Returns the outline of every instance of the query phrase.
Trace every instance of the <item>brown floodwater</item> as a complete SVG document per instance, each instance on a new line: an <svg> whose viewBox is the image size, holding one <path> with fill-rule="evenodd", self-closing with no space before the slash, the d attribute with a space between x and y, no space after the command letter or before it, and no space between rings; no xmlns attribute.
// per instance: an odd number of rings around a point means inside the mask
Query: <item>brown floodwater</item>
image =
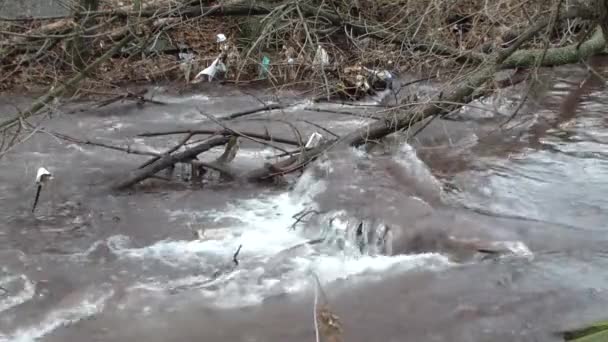
<svg viewBox="0 0 608 342"><path fill-rule="evenodd" d="M561 341L556 332L607 317L608 263L608 151L606 67L600 59L593 74L584 65L542 70L526 104L505 129L496 129L515 109L526 83L464 108L451 120L436 120L407 144L404 132L371 149L339 149L326 154L299 177L287 177L288 185L208 184L193 186L179 179L188 171L178 165L172 182L156 179L122 193L109 187L150 157L72 143L39 132L0 159L0 287L0 341L314 341L313 305L314 289L313 272L319 277L332 309L342 322L345 341L433 341L468 342ZM160 153L182 137L138 138L140 132L216 127L200 111L220 116L261 105L260 100L294 104L287 109L261 113L230 122L230 127L246 132L269 132L278 137L292 138L292 125L300 131L304 140L321 125L339 136L369 121L361 117L311 110L307 107L368 114L378 108L309 103L295 92L274 93L206 84L180 96L160 85L148 91L167 105L119 103L100 108L89 102L56 106L49 118L36 118L44 129L83 139ZM243 141L233 166L238 172L260 166L278 152L253 142ZM31 214L37 168L44 165L55 177L43 188L36 213ZM2 113L28 107L30 96L1 96ZM457 240L498 247L506 253L490 256L450 242ZM389 225L390 235L378 249L372 232ZM433 92L437 85L428 83L401 92ZM356 228L362 221L366 238L362 245ZM201 157L211 160L223 152L219 148ZM311 215L294 225L298 214L309 210ZM323 243L302 244L322 236ZM236 267L232 257L241 245Z"/></svg>

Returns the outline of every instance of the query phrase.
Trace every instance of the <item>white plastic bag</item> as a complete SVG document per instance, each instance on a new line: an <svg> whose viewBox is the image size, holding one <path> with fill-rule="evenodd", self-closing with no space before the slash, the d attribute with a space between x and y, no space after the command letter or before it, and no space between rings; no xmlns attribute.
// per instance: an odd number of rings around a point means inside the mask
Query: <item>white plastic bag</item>
<svg viewBox="0 0 608 342"><path fill-rule="evenodd" d="M193 83L197 83L201 81L203 76L206 75L208 76L208 81L211 82L218 72L222 72L220 73L226 72L227 69L223 62L217 57L211 65L200 72L196 75L193 81Z"/></svg>
<svg viewBox="0 0 608 342"><path fill-rule="evenodd" d="M35 183L38 184L42 184L46 182L47 180L52 179L52 174L46 169L44 167L40 167L37 172Z"/></svg>
<svg viewBox="0 0 608 342"><path fill-rule="evenodd" d="M313 65L323 67L329 64L329 57L327 51L320 45L319 44L313 61Z"/></svg>

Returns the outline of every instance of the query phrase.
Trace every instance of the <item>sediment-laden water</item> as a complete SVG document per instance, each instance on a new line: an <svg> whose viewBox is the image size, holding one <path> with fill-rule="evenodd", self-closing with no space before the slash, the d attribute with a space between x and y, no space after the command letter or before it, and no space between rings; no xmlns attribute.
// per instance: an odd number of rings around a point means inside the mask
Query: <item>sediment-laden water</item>
<svg viewBox="0 0 608 342"><path fill-rule="evenodd" d="M43 133L36 134L2 159L0 175L0 287L0 341L314 341L313 311L313 273L319 277L334 311L344 323L345 341L560 341L555 331L605 316L608 260L608 199L608 154L605 112L608 97L602 81L589 82L573 105L572 93L589 74L583 66L546 70L542 84L507 130L496 130L516 106L518 89L503 94L502 101L486 99L460 112L460 121L437 120L411 142L387 143L369 150L349 149L333 151L319 160L288 186L209 185L201 187L158 181L125 193L112 192L108 186L148 158L64 141ZM259 105L272 97L261 92L254 98L233 89L219 86L187 95L170 95L161 88L150 89L167 106L118 104L102 108L82 103L59 108L44 128L77 137L157 152L165 151L178 137L138 138L140 132L200 127L207 120L199 110L219 116ZM313 105L293 94L282 94L283 99L300 105L244 118L230 125L244 131L268 130L289 138L291 122L306 136L319 129L301 120L314 122L340 135L368 121L361 117L304 110ZM263 164L274 153L270 148L244 141L233 167L244 171ZM30 210L36 189L33 180L40 165L56 176L43 191L35 215ZM506 253L489 256L451 242L451 238L495 247ZM390 226L390 249L375 245L373 230ZM29 98L3 97L2 111L28 104ZM375 108L316 104L320 108L365 113ZM320 213L295 225L297 215L307 211ZM357 227L362 222L366 235L363 249ZM220 148L204 158L214 159L222 152ZM323 238L322 243L305 243Z"/></svg>

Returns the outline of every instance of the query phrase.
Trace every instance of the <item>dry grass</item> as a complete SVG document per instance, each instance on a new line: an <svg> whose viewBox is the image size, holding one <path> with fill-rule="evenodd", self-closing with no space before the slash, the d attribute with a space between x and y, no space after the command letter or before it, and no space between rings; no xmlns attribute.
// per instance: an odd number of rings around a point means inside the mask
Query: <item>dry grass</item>
<svg viewBox="0 0 608 342"><path fill-rule="evenodd" d="M307 79L310 84L333 84L335 79L340 79L345 66L361 65L375 69L389 69L397 72L408 71L424 73L439 73L454 78L454 72L463 75L470 71L457 61L459 51L476 51L481 53L495 45L514 39L513 33L519 32L539 16L549 15L554 1L500 0L432 0L428 1L408 0L310 0L303 2L270 2L280 4L270 15L253 18L206 18L180 19L161 34L151 38L173 46L187 46L197 57L193 67L195 73L206 66L219 53L215 38L216 33L223 33L239 45L241 64L234 77L243 80L256 78L258 65L263 56L269 56L272 62L271 79L273 83L297 83ZM71 62L65 40L58 43L52 39L37 39L27 41L45 52L34 49L25 54L21 53L0 59L1 76L0 90L14 89L18 86L29 87L54 85L77 72ZM108 85L141 81L184 80L184 73L175 52L171 54L154 53L129 55L106 62L82 87L104 87ZM140 3L143 8L155 8L159 6L174 8L180 3L176 0L102 0L100 9L133 8ZM113 41L104 36L125 28L125 22L120 20L101 27L88 42L93 56ZM559 45L576 40L585 27L575 20L557 28L551 37L552 44ZM326 72L313 71L311 63L319 43L325 48L331 57L331 65ZM365 25L370 34L356 36L348 26L336 26L323 17L322 12L338 14L343 22L357 26ZM34 30L42 23L33 21L20 23L0 23L2 32L22 33ZM300 66L294 72L296 79L286 77L284 51L287 47L293 51ZM438 44L451 49L457 53L449 56L419 49L416 44L421 41L430 44ZM3 34L0 38L0 48L11 47L19 36ZM316 10L318 15L303 15L306 5ZM542 47L542 40L532 40L527 46ZM149 26L141 28L143 33L154 34ZM100 17L94 22L99 25L110 18ZM207 7L218 2L203 1ZM235 1L222 1L224 7Z"/></svg>

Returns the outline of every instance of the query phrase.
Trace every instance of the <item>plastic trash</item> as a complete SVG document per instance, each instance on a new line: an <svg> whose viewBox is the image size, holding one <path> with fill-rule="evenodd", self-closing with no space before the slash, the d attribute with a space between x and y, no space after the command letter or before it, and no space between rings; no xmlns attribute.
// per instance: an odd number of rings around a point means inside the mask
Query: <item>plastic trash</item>
<svg viewBox="0 0 608 342"><path fill-rule="evenodd" d="M329 64L329 57L327 51L320 45L319 44L313 61L313 65L319 66L323 67Z"/></svg>
<svg viewBox="0 0 608 342"><path fill-rule="evenodd" d="M48 170L43 167L40 167L37 172L35 183L38 184L43 184L49 180L52 179L52 175Z"/></svg>
<svg viewBox="0 0 608 342"><path fill-rule="evenodd" d="M368 78L371 82L374 88L389 89L393 89L393 83L396 79L395 75L391 72L387 70L376 70L364 68L365 72L369 75Z"/></svg>
<svg viewBox="0 0 608 342"><path fill-rule="evenodd" d="M222 73L226 72L227 69L225 65L220 59L218 56L211 65L200 72L196 75L193 81L193 83L197 83L201 81L204 75L208 76L208 81L211 82L215 77L218 72Z"/></svg>
<svg viewBox="0 0 608 342"><path fill-rule="evenodd" d="M356 75L356 81L355 85L357 89L366 92L371 88L369 84L367 79L362 75L358 74L360 75Z"/></svg>
<svg viewBox="0 0 608 342"><path fill-rule="evenodd" d="M33 213L35 212L40 196L43 185L52 178L52 174L46 169L44 167L40 167L37 172L35 183L37 184L37 188L33 205L31 211Z"/></svg>
<svg viewBox="0 0 608 342"><path fill-rule="evenodd" d="M321 141L323 137L322 135L317 132L314 132L309 138L305 146L305 148L313 148L318 146Z"/></svg>
<svg viewBox="0 0 608 342"><path fill-rule="evenodd" d="M262 60L260 71L260 76L261 78L265 78L269 71L270 63L270 59L266 56L264 56Z"/></svg>
<svg viewBox="0 0 608 342"><path fill-rule="evenodd" d="M216 35L216 41L217 43L221 43L227 40L226 36L223 34L221 33Z"/></svg>

